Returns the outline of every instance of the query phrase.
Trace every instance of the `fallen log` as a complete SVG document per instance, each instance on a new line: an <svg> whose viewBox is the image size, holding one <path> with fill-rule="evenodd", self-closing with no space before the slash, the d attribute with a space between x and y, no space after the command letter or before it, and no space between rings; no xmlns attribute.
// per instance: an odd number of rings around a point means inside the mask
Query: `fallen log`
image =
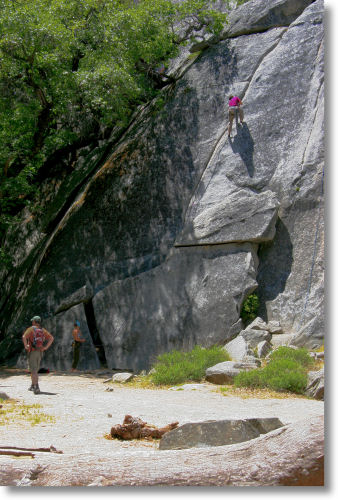
<svg viewBox="0 0 338 500"><path fill-rule="evenodd" d="M53 446L52 445L48 448L28 448L24 447L6 446L1 446L0 444L0 450L20 450L35 452L49 452L54 453L63 454L63 452L58 450Z"/></svg>
<svg viewBox="0 0 338 500"><path fill-rule="evenodd" d="M110 433L112 438L116 438L124 440L140 439L145 438L150 438L159 439L167 432L174 429L178 426L178 422L172 423L160 428L158 428L155 426L147 423L136 417L132 417L131 415L125 415L125 417L122 425L120 424L114 425L111 429Z"/></svg>
<svg viewBox="0 0 338 500"><path fill-rule="evenodd" d="M0 455L18 456L29 456L33 458L36 456L33 453L25 451L20 451L8 450L6 451L0 450Z"/></svg>

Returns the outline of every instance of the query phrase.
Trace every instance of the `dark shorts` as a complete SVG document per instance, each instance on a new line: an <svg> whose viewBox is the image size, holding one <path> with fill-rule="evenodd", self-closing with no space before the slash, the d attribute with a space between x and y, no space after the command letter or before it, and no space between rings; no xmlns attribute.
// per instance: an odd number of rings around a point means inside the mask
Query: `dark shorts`
<svg viewBox="0 0 338 500"><path fill-rule="evenodd" d="M81 342L75 341L73 343L73 359L72 368L75 369L76 369L77 366L79 361L80 352Z"/></svg>

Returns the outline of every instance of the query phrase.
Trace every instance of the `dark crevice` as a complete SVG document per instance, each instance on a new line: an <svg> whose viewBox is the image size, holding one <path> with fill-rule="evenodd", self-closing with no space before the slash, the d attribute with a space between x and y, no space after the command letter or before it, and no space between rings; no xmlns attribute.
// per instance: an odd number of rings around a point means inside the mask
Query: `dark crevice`
<svg viewBox="0 0 338 500"><path fill-rule="evenodd" d="M91 300L87 301L89 302L84 303L84 309L86 317L88 328L99 359L100 363L102 367L107 367L107 362L104 347L100 336L95 317L94 308Z"/></svg>
<svg viewBox="0 0 338 500"><path fill-rule="evenodd" d="M93 175L93 170L90 170L87 175L83 178L81 182L77 183L74 189L68 196L66 201L63 206L58 212L54 218L49 221L43 229L47 234L51 234L55 230L62 220L74 202L77 196L92 177ZM111 150L111 144L108 144L104 150L101 154L99 159L95 163L95 169L99 165L101 165L105 162L109 155Z"/></svg>
<svg viewBox="0 0 338 500"><path fill-rule="evenodd" d="M255 28L241 31L241 32L236 33L227 35L228 36L224 39L233 39L245 36L256 34L261 34L277 28L284 28L288 29L290 25L281 24L277 24L270 27Z"/></svg>

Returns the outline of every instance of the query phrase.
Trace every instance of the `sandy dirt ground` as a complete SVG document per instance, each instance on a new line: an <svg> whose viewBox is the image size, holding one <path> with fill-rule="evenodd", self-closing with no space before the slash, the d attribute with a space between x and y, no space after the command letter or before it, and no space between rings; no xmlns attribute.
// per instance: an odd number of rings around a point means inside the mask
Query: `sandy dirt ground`
<svg viewBox="0 0 338 500"><path fill-rule="evenodd" d="M55 417L54 423L43 423L33 426L23 420L19 422L13 421L5 425L0 425L0 447L10 446L30 448L48 448L52 446L63 454L37 452L34 458L17 458L0 455L0 483L20 486L43 485L53 486L68 485L104 485L104 464L124 464L124 482L118 484L132 484L132 473L128 481L128 461L145 464L144 477L148 474L151 463L155 468L159 457L165 457L173 465L178 455L184 460L191 450L162 451L158 449L158 441L133 441L107 440L104 435L109 434L111 426L122 422L125 415L129 414L160 427L177 420L180 424L199 421L259 417L277 417L285 424L296 423L306 418L321 417L324 412L324 402L302 398L282 399L243 399L224 395L217 391L217 386L210 384L194 384L182 390L159 389L155 390L135 388L120 384L107 384L108 373L55 373L40 375L41 394L37 395L29 391L30 377L24 371L4 370L0 373L0 392L24 404L42 404L40 411ZM73 471L75 462L78 470L84 469L77 482ZM43 475L47 468L60 471L56 474ZM209 451L217 448L209 446Z"/></svg>

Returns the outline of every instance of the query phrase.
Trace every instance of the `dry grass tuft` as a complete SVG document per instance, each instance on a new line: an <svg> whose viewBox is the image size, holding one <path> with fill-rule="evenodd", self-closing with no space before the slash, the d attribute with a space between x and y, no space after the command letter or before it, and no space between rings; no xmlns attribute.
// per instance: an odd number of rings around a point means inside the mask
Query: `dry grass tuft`
<svg viewBox="0 0 338 500"><path fill-rule="evenodd" d="M152 382L151 377L150 375L138 375L140 376L136 376L126 383L122 385L127 388L144 389L155 389L157 390L162 389L166 389L169 387L167 386L160 386L156 385ZM117 385L121 388L121 383Z"/></svg>
<svg viewBox="0 0 338 500"><path fill-rule="evenodd" d="M260 399L308 399L307 396L301 395L286 391L280 392L276 391L266 388L256 388L236 387L232 385L224 385L226 386L221 386L216 390L225 396L238 397L245 399L253 398Z"/></svg>
<svg viewBox="0 0 338 500"><path fill-rule="evenodd" d="M55 423L55 417L44 413L40 411L41 405L39 404L33 404L29 405L20 403L13 399L5 399L7 400L0 399L0 425L6 425L22 423L28 423L33 426L43 423Z"/></svg>

